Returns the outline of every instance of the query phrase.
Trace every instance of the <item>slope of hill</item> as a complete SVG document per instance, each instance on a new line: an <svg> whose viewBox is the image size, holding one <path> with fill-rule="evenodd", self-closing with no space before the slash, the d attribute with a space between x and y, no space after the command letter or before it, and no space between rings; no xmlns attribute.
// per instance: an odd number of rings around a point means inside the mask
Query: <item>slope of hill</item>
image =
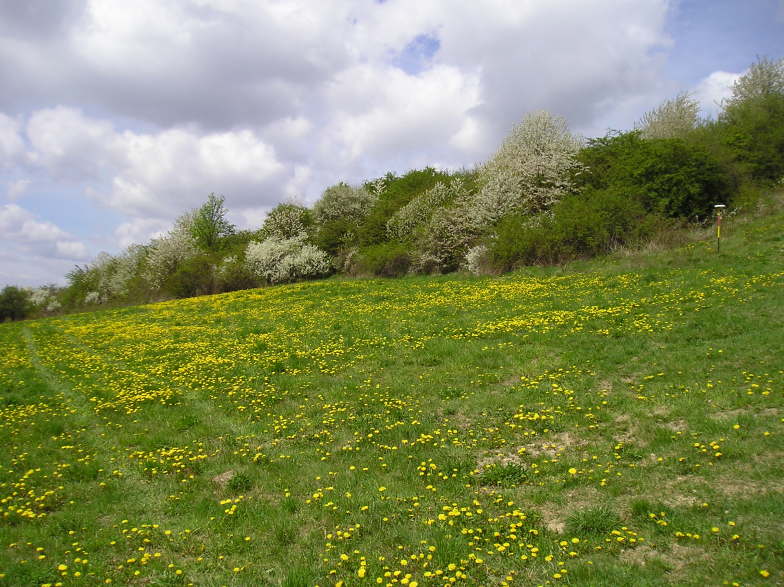
<svg viewBox="0 0 784 587"><path fill-rule="evenodd" d="M313 282L0 326L0 585L109 583L170 585L505 584L740 584L784 582L784 542L781 537L783 428L784 216L780 214L728 228L721 256L710 239L649 256L629 256L491 278L445 277Z"/></svg>

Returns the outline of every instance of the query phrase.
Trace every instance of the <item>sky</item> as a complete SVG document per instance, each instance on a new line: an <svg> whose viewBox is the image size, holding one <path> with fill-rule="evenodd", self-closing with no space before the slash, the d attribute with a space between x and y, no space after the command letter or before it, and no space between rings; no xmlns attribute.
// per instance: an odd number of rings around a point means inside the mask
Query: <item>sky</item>
<svg viewBox="0 0 784 587"><path fill-rule="evenodd" d="M543 109L566 118L572 131L587 137L602 136L610 129L631 129L644 113L681 92L691 92L711 117L736 80L757 57L784 58L784 0L135 0L0 0L0 284L31 286L61 282L72 267L88 263L101 251L113 253L166 232L179 215L200 205L213 192L224 196L233 222L240 228L258 229L267 211L283 200L311 205L327 187L341 181L352 183L428 165L444 169L469 168L488 159L526 113Z"/></svg>

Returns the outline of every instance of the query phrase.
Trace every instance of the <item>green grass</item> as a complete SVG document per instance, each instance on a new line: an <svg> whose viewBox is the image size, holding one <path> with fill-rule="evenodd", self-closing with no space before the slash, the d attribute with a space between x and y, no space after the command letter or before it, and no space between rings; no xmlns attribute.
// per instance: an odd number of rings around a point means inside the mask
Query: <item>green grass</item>
<svg viewBox="0 0 784 587"><path fill-rule="evenodd" d="M721 256L708 239L674 249L616 256L553 268L535 268L498 278L451 276L389 280L327 280L0 326L0 585L68 584L253 585L418 584L519 584L642 585L771 584L784 582L783 483L784 216L778 215L727 225Z"/></svg>

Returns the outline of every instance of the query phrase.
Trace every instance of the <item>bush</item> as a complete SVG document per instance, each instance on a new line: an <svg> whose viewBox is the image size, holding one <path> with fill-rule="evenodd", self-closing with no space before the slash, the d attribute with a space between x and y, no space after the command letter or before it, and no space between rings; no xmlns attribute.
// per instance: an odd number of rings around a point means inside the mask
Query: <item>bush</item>
<svg viewBox="0 0 784 587"><path fill-rule="evenodd" d="M769 183L774 183L784 176L784 94L768 94L749 98L743 101L734 103L725 110L720 119L719 129L724 141L743 172L753 181Z"/></svg>
<svg viewBox="0 0 784 587"><path fill-rule="evenodd" d="M296 237L308 231L313 223L313 216L310 210L302 206L290 203L281 203L274 207L268 214L259 233L263 240L272 237L280 239L288 239Z"/></svg>
<svg viewBox="0 0 784 587"><path fill-rule="evenodd" d="M450 182L450 175L429 167L421 170L412 170L399 177L392 173L367 184L365 188L377 195L373 206L368 215L361 224L358 231L359 242L366 246L383 242L388 239L387 226L389 220L402 208L419 195L434 187L439 182L446 183Z"/></svg>
<svg viewBox="0 0 784 587"><path fill-rule="evenodd" d="M23 289L13 286L6 286L0 293L0 322L12 320L21 320L29 316L32 309L29 293Z"/></svg>
<svg viewBox="0 0 784 587"><path fill-rule="evenodd" d="M153 240L148 247L148 251L144 276L153 290L161 288L164 282L172 273L176 272L179 265L198 254L197 245L191 234L191 225L194 214L185 214L178 219L173 229L164 237Z"/></svg>
<svg viewBox="0 0 784 587"><path fill-rule="evenodd" d="M305 241L303 236L290 239L278 239L272 238L259 242L251 242L248 246L246 252L246 263L249 270L253 275L271 284L295 281L300 279L317 277L329 273L331 269L331 263L328 255L323 251Z"/></svg>
<svg viewBox="0 0 784 587"><path fill-rule="evenodd" d="M414 268L417 272L430 273L445 273L457 270L463 262L468 251L481 234L470 209L467 205L458 205L450 207L437 209L433 214L429 222L420 228L416 244L416 251L414 257Z"/></svg>
<svg viewBox="0 0 784 587"><path fill-rule="evenodd" d="M490 161L480 171L481 189L475 200L473 213L479 225L490 226L512 212L537 213L545 211L567 194L571 192L574 174L579 171L580 164L576 156L581 142L569 132L565 120L543 111L530 114L513 130Z"/></svg>
<svg viewBox="0 0 784 587"><path fill-rule="evenodd" d="M208 255L197 255L188 258L181 262L176 269L163 283L162 290L177 298L183 298L216 293L215 267Z"/></svg>
<svg viewBox="0 0 784 587"><path fill-rule="evenodd" d="M319 200L314 205L313 212L315 220L320 226L334 221L347 219L357 223L367 216L376 200L376 195L362 187L356 188L342 182L326 189Z"/></svg>
<svg viewBox="0 0 784 587"><path fill-rule="evenodd" d="M656 217L647 214L639 202L623 193L611 190L591 191L565 199L552 210L552 214L535 217L516 215L504 219L499 225L490 247L490 256L494 265L507 270L520 265L543 263L560 263L574 258L591 256L607 252L620 245L636 242L652 234L657 225Z"/></svg>
<svg viewBox="0 0 784 587"><path fill-rule="evenodd" d="M394 241L367 247L359 251L354 260L353 272L364 274L370 274L385 277L400 277L407 273L412 263L411 254L408 248L404 243Z"/></svg>
<svg viewBox="0 0 784 587"><path fill-rule="evenodd" d="M624 193L636 198L647 210L668 217L703 218L710 214L714 203L730 203L733 195L733 183L726 169L701 145L687 142L682 139L643 139L638 130L626 133L613 133L602 138L591 140L588 147L581 151L579 157L588 170L581 178L581 183L585 187Z"/></svg>
<svg viewBox="0 0 784 587"><path fill-rule="evenodd" d="M462 178L458 176L448 183L439 181L431 188L415 197L399 210L387 221L386 228L388 237L402 241L412 239L418 227L428 222L436 210L452 203L459 203L464 204L470 197L465 183Z"/></svg>
<svg viewBox="0 0 784 587"><path fill-rule="evenodd" d="M62 305L58 297L60 293L60 289L54 285L47 285L35 289L30 292L29 299L32 310L35 314L52 314L56 312L60 309Z"/></svg>
<svg viewBox="0 0 784 587"><path fill-rule="evenodd" d="M673 99L667 101L651 111L647 112L637 124L643 137L648 139L659 138L684 138L698 125L699 103L688 93L681 93Z"/></svg>
<svg viewBox="0 0 784 587"><path fill-rule="evenodd" d="M216 281L216 292L228 292L252 288L258 285L257 280L249 268L245 261L244 250L242 255L230 255L223 259L218 265L215 273Z"/></svg>

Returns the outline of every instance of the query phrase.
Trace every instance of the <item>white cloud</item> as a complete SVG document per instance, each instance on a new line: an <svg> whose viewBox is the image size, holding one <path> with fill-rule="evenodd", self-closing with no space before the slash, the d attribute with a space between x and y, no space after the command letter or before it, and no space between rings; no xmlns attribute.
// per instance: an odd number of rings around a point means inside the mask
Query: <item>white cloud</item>
<svg viewBox="0 0 784 587"><path fill-rule="evenodd" d="M19 133L20 127L19 121L0 112L0 168L12 165L23 152L24 146L22 139Z"/></svg>
<svg viewBox="0 0 784 587"><path fill-rule="evenodd" d="M125 248L133 244L138 244L145 243L152 239L162 236L171 228L171 223L165 220L154 218L135 218L119 225L114 231L114 235L120 247Z"/></svg>
<svg viewBox="0 0 784 587"><path fill-rule="evenodd" d="M451 148L450 141L461 133L471 110L480 104L479 80L473 75L466 75L456 68L449 66L438 66L414 76L392 67L374 67L362 65L343 72L336 77L326 92L326 97L333 109L331 120L324 130L321 143L322 153L340 167L362 164L367 171L385 172L383 165L423 165ZM456 156L461 160L466 155L461 153Z"/></svg>
<svg viewBox="0 0 784 587"><path fill-rule="evenodd" d="M734 83L744 74L721 71L715 71L701 80L694 90L694 97L700 104L702 111L707 114L714 116L721 110L721 104L723 100L731 96Z"/></svg>
<svg viewBox="0 0 784 587"><path fill-rule="evenodd" d="M0 256L8 262L0 262L0 281L7 283L27 283L25 275L33 275L37 272L34 267L25 269L19 279L15 279L15 273L8 268L17 267L16 271L34 258L60 259L71 263L87 259L87 249L84 244L51 222L39 220L29 211L15 204L6 204L0 207L0 248L4 253ZM54 274L38 282L57 279L61 274Z"/></svg>
<svg viewBox="0 0 784 587"><path fill-rule="evenodd" d="M204 134L191 130L178 128L149 134L117 130L109 122L88 117L78 110L63 107L35 111L27 124L27 133L32 149L28 159L55 177L63 177L84 182L89 188L88 193L105 205L131 217L171 218L202 202L210 192L225 193L229 205L248 206L259 200L272 204L281 192L271 191L285 170L276 157L275 150L252 131L243 130Z"/></svg>
<svg viewBox="0 0 784 587"><path fill-rule="evenodd" d="M65 232L51 222L40 222L28 211L15 204L7 204L0 207L0 237L15 238L29 242L42 241L53 241L67 236Z"/></svg>
<svg viewBox="0 0 784 587"><path fill-rule="evenodd" d="M83 242L76 241L56 241L56 251L59 257L67 259L85 259L87 256L87 249Z"/></svg>
<svg viewBox="0 0 784 587"><path fill-rule="evenodd" d="M6 193L6 198L12 201L17 199L23 195L27 190L31 184L31 180L27 179L20 179L8 183L8 187Z"/></svg>

